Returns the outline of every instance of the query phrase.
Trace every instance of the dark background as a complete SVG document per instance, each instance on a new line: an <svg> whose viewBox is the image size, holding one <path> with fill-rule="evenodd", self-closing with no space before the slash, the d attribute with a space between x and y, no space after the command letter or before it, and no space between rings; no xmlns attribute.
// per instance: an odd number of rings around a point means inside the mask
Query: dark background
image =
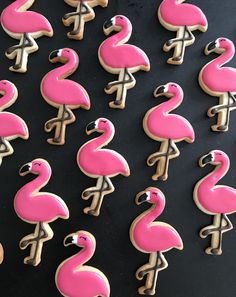
<svg viewBox="0 0 236 297"><path fill-rule="evenodd" d="M7 79L15 83L19 92L18 100L8 110L21 116L28 125L31 138L27 141L19 139L11 142L15 150L14 155L4 158L0 170L0 239L5 249L5 261L0 267L0 295L10 297L52 297L60 296L56 288L54 280L55 271L61 262L78 251L77 246L65 248L62 243L63 239L67 234L82 229L92 232L97 240L97 248L94 256L89 264L99 268L106 274L110 282L112 297L138 297L137 288L143 284L135 279L135 270L148 261L148 255L140 253L132 245L129 239L129 227L134 218L148 206L135 206L134 199L136 193L151 185L159 187L166 194L167 204L164 212L160 219L174 226L181 234L185 247L183 251L173 250L165 254L169 264L168 268L159 274L157 286L157 295L161 297L207 297L234 296L236 292L236 233L235 228L223 236L223 256L208 256L203 252L209 243L209 239L203 240L198 237L199 229L211 223L213 218L201 212L193 202L192 191L195 183L213 168L207 167L201 170L197 164L199 157L212 149L223 149L231 158L231 169L221 183L235 186L236 176L236 112L232 112L229 132L222 134L210 132L210 125L215 122L215 118L210 119L205 115L208 108L216 104L218 100L205 94L198 85L197 77L201 67L213 58L213 54L207 57L203 54L203 48L209 42L221 36L236 40L236 1L196 0L192 2L200 6L208 18L209 28L206 33L194 32L196 39L194 45L187 48L183 66L170 66L165 62L172 54L162 52L162 45L176 34L163 28L157 18L157 10L160 0L110 0L107 9L95 8L96 19L86 24L84 41L73 41L66 38L67 28L63 26L61 19L64 14L74 10L62 1L48 1L38 0L31 9L40 12L49 19L54 29L54 37L50 39L46 37L38 39L39 51L29 56L28 70L26 74L11 73L7 68L13 63L4 56L4 51L17 42L0 29L0 63L1 79ZM33 176L19 177L18 172L20 166L39 156L48 160L53 170L53 176L44 190L55 193L62 197L68 205L71 215L69 221L58 220L51 224L55 237L44 245L41 265L32 267L23 264L23 258L29 254L29 249L21 251L18 246L20 239L33 231L35 226L21 221L15 213L13 206L14 194ZM191 145L183 142L178 144L181 154L179 158L171 161L169 169L169 179L165 182L150 180L155 168L146 166L146 157L158 150L158 143L147 137L142 128L142 120L146 111L163 100L153 98L152 93L155 87L170 81L177 82L182 86L185 94L183 103L175 112L188 118L195 129L196 141ZM80 146L90 139L85 133L85 124L101 116L111 119L116 129L115 137L108 147L117 150L127 159L131 169L131 176L127 178L119 176L112 180L116 188L114 193L105 198L100 217L96 218L84 215L82 209L90 203L79 198L85 188L96 184L95 180L84 175L79 169L76 162L76 154ZM50 145L45 141L49 136L43 129L44 123L57 114L57 110L46 103L41 96L39 87L42 77L50 70L57 66L47 62L50 51L68 46L79 52L80 66L71 79L76 80L84 86L90 95L92 106L91 111L75 110L77 122L67 127L66 144L60 147ZM100 66L97 56L97 48L105 38L102 28L103 22L117 14L123 14L130 18L133 25L133 32L130 42L142 48L150 58L151 69L149 73L139 72L134 75L138 83L133 89L128 91L126 110L113 110L108 107L108 103L113 97L104 93L103 89L108 82L116 79L116 76L109 74ZM1 0L0 11L9 4L10 0ZM236 59L230 62L230 66L236 67ZM235 225L236 217L232 214L230 218Z"/></svg>

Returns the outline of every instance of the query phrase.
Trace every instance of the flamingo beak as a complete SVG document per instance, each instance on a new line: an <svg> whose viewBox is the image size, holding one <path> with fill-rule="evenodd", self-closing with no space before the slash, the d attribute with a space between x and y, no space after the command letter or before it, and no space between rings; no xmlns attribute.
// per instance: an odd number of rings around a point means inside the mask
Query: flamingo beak
<svg viewBox="0 0 236 297"><path fill-rule="evenodd" d="M215 52L214 51L217 47L217 42L215 41L211 42L210 43L206 45L205 52L206 55L210 54L211 52Z"/></svg>
<svg viewBox="0 0 236 297"><path fill-rule="evenodd" d="M148 192L143 191L141 192L136 195L135 201L137 205L139 205L143 203L148 201L149 199L149 197Z"/></svg>
<svg viewBox="0 0 236 297"><path fill-rule="evenodd" d="M160 85L162 86L157 87L154 92L154 97L158 97L166 93L167 93L167 89L165 85Z"/></svg>
<svg viewBox="0 0 236 297"><path fill-rule="evenodd" d="M75 234L68 234L70 235L66 236L63 242L64 246L66 247L70 245L78 243L77 242L77 237L79 237Z"/></svg>
<svg viewBox="0 0 236 297"><path fill-rule="evenodd" d="M51 62L55 62L59 61L59 58L60 60L62 50L55 50L51 52L49 56L49 61Z"/></svg>
<svg viewBox="0 0 236 297"><path fill-rule="evenodd" d="M106 35L111 34L109 33L113 30L114 22L115 24L114 19L114 18L111 19L106 21L105 22L103 26L103 30Z"/></svg>
<svg viewBox="0 0 236 297"><path fill-rule="evenodd" d="M92 121L94 122L90 122L86 127L86 131L87 135L89 135L93 132L94 132L97 127L96 122L97 121Z"/></svg>
<svg viewBox="0 0 236 297"><path fill-rule="evenodd" d="M203 167L208 164L211 164L214 158L212 153L209 153L209 154L202 156L199 161L199 166L202 167Z"/></svg>
<svg viewBox="0 0 236 297"><path fill-rule="evenodd" d="M19 173L20 176L24 176L31 172L32 164L33 163L28 163L26 164L25 164L20 168Z"/></svg>

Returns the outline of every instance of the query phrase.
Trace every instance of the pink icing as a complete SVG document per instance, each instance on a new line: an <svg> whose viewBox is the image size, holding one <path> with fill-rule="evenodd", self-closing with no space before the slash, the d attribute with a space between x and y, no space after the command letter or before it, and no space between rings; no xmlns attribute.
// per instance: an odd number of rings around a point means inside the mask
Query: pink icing
<svg viewBox="0 0 236 297"><path fill-rule="evenodd" d="M233 42L228 39L224 38L219 38L215 41L216 45L216 50L219 49L223 50L220 56L219 56L204 66L200 74L200 78L205 86L211 91L216 92L236 92L236 69L229 67L221 67L225 64L230 61L233 57L235 53L235 48Z"/></svg>
<svg viewBox="0 0 236 297"><path fill-rule="evenodd" d="M115 151L106 149L102 149L102 147L109 143L112 139L114 135L115 131L113 124L108 120L103 118L99 118L95 123L97 127L95 128L98 132L102 133L102 135L89 141L82 146L78 152L77 159L78 165L83 172L88 175L93 175L94 177L105 176L111 177L116 175L121 174L128 176L129 174L129 167L126 161L120 154Z"/></svg>
<svg viewBox="0 0 236 297"><path fill-rule="evenodd" d="M13 138L20 137L24 139L28 139L28 128L25 122L18 116L12 113L6 112L2 112L2 110L8 107L13 104L17 97L17 90L14 84L6 80L2 80L1 82L0 80L0 91L3 95L0 99L0 137L5 137L10 139Z"/></svg>
<svg viewBox="0 0 236 297"><path fill-rule="evenodd" d="M216 214L228 214L236 212L236 189L232 188L228 186L218 185L217 184L225 175L228 171L230 163L228 156L222 151L215 150L210 152L213 158L212 163L214 165L216 165L216 167L213 172L212 172L198 182L195 189L196 195L195 199L201 210L207 213Z"/></svg>
<svg viewBox="0 0 236 297"><path fill-rule="evenodd" d="M150 196L150 200L148 202L154 205L147 211L136 218L134 226L132 230L132 236L136 247L142 251L147 253L158 252L164 252L173 248L183 249L182 239L176 230L171 226L167 224L161 222L153 221L160 216L163 211L165 207L165 196L159 189L151 187L144 191L147 193L148 192Z"/></svg>
<svg viewBox="0 0 236 297"><path fill-rule="evenodd" d="M33 223L44 222L50 222L55 220L60 217L65 219L69 217L69 212L67 207L63 200L59 197L53 194L45 192L39 193L40 189L45 186L48 182L51 176L51 168L49 164L46 160L40 159L35 159L30 163L25 165L29 167L29 172L38 175L33 181L31 181L21 188L16 194L14 201L14 207L17 214L22 220Z"/></svg>
<svg viewBox="0 0 236 297"><path fill-rule="evenodd" d="M201 25L199 26L207 27L207 21L206 17L202 11L201 9L194 5L190 4L183 4L184 1L174 0L163 0L159 8L160 15L163 20L170 25L175 26L188 26L188 27Z"/></svg>
<svg viewBox="0 0 236 297"><path fill-rule="evenodd" d="M77 108L81 106L87 109L91 108L90 107L90 100L88 95L85 89L79 84L71 80L65 78L70 75L78 68L79 62L79 58L76 52L69 48L65 48L58 51L59 57L65 64L51 71L45 75L42 81L41 86L42 95L50 102L54 105L61 105L65 104L73 108Z"/></svg>
<svg viewBox="0 0 236 297"><path fill-rule="evenodd" d="M183 117L175 114L168 114L180 105L183 99L183 92L182 88L178 85L174 83L168 83L165 87L168 94L172 96L169 100L155 107L148 111L144 119L144 124L150 135L154 139L158 138L163 139L181 140L186 139L190 142L193 142L195 138L194 130L190 123Z"/></svg>
<svg viewBox="0 0 236 297"><path fill-rule="evenodd" d="M64 296L73 297L87 297L100 296L109 297L110 291L109 284L106 278L103 273L93 267L85 266L83 265L94 255L95 249L95 245L94 241L90 238L88 232L79 231L77 236L81 236L85 239L83 249L77 254L64 261L59 267L56 274L56 284L59 290Z"/></svg>
<svg viewBox="0 0 236 297"><path fill-rule="evenodd" d="M113 22L113 25L121 28L119 32L112 36L108 38L100 45L99 50L99 57L104 65L110 68L118 69L122 69L126 68L130 69L134 68L139 67L144 70L149 70L150 66L149 60L145 53L139 48L133 45L127 44L123 44L128 41L131 35L132 31L132 26L128 18L121 16L116 16L112 18ZM135 70L138 71L139 69Z"/></svg>
<svg viewBox="0 0 236 297"><path fill-rule="evenodd" d="M52 35L53 30L49 22L45 17L38 13L31 11L22 11L21 7L22 8L25 4L27 7L25 10L31 6L34 1L30 0L16 0L11 4L4 9L1 16L1 22L3 27L8 31L14 34L32 33L36 33L42 31L46 35Z"/></svg>

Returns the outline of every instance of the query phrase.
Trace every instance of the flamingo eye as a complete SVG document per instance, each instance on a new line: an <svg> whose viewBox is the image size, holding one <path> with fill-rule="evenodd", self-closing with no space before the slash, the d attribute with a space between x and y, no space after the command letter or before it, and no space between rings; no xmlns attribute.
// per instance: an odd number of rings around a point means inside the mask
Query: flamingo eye
<svg viewBox="0 0 236 297"><path fill-rule="evenodd" d="M101 122L106 123L108 121L104 120L101 120Z"/></svg>
<svg viewBox="0 0 236 297"><path fill-rule="evenodd" d="M222 38L222 39L219 40L221 41L226 41L226 40Z"/></svg>
<svg viewBox="0 0 236 297"><path fill-rule="evenodd" d="M82 236L80 236L80 238L86 241L88 239L86 237Z"/></svg>
<svg viewBox="0 0 236 297"><path fill-rule="evenodd" d="M176 87L176 85L172 84L171 85L172 87Z"/></svg>
<svg viewBox="0 0 236 297"><path fill-rule="evenodd" d="M121 16L118 18L123 19L123 17Z"/></svg>
<svg viewBox="0 0 236 297"><path fill-rule="evenodd" d="M41 163L36 163L38 162L34 163L35 165L40 166L41 166Z"/></svg>

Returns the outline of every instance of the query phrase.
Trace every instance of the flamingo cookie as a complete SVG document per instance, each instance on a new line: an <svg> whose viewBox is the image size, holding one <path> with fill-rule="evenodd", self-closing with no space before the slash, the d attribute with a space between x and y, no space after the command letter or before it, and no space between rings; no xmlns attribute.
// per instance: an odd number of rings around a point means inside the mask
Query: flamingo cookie
<svg viewBox="0 0 236 297"><path fill-rule="evenodd" d="M4 30L7 34L13 38L20 40L19 44L11 47L5 53L8 59L16 59L15 65L9 68L11 71L23 73L27 71L28 55L38 50L38 45L34 40L44 35L51 37L53 36L53 30L50 23L45 17L38 13L31 11L25 11L34 4L34 0L16 0L11 4L4 9L1 15L1 23Z"/></svg>
<svg viewBox="0 0 236 297"><path fill-rule="evenodd" d="M139 205L144 202L152 204L151 208L140 215L133 221L130 230L130 238L135 248L141 252L150 254L149 262L138 269L136 273L136 277L138 280L142 280L146 274L146 281L145 285L139 288L138 292L142 295L153 295L155 294L158 272L167 268L168 267L168 263L163 254L163 253L175 248L181 250L183 249L183 243L180 236L172 226L163 222L153 221L161 215L165 207L165 196L160 190L154 187L150 187L145 190L137 194L135 201L137 205Z"/></svg>
<svg viewBox="0 0 236 297"><path fill-rule="evenodd" d="M8 141L15 139L19 137L26 140L29 136L28 128L26 124L23 119L16 115L12 113L7 112L3 112L4 109L10 107L16 100L18 96L18 91L14 84L6 80L0 80L0 95L2 96L0 100L0 165L1 165L3 157L13 154L14 150Z"/></svg>
<svg viewBox="0 0 236 297"><path fill-rule="evenodd" d="M168 40L164 45L163 50L168 53L174 47L174 52L173 57L168 59L167 63L172 64L178 65L183 63L184 55L186 46L189 46L193 44L195 40L195 38L192 31L199 30L205 32L208 27L208 23L206 17L199 7L191 4L183 4L184 0L163 0L159 7L158 12L158 17L161 24L168 30L172 31L176 31L176 38Z"/></svg>
<svg viewBox="0 0 236 297"><path fill-rule="evenodd" d="M81 107L87 110L90 109L90 99L85 89L79 84L71 80L64 79L76 71L79 64L79 58L76 52L69 48L52 51L49 57L49 61L53 63L60 62L65 64L53 70L46 74L42 80L41 85L41 92L46 102L55 107L58 108L58 116L46 122L44 127L46 132L51 132L54 128L55 132L54 138L48 139L48 143L56 145L63 145L65 142L65 134L67 125L75 122L76 118L71 109L77 109Z"/></svg>
<svg viewBox="0 0 236 297"><path fill-rule="evenodd" d="M104 90L108 94L113 94L116 90L116 97L115 101L110 102L109 106L113 108L117 108L121 109L125 108L125 104L127 92L127 90L132 88L136 85L136 81L132 73L136 72L140 70L149 71L150 69L150 63L148 58L144 52L139 48L133 45L125 44L129 39L131 35L132 31L132 27L131 23L127 17L118 15L105 22L103 28L105 34L108 35L113 31L119 31L116 34L106 39L100 46L98 52L99 59L101 64L105 70L113 74L118 74L119 76L118 80L113 82L108 83L108 84Z"/></svg>
<svg viewBox="0 0 236 297"><path fill-rule="evenodd" d="M77 156L77 162L79 167L84 174L93 178L97 178L97 186L89 188L83 191L82 197L85 201L92 197L92 201L91 206L84 209L84 213L96 216L100 215L100 210L104 196L113 192L115 188L111 182L110 178L120 174L126 176L130 176L130 171L129 166L125 159L121 155L115 151L106 149L101 149L105 146L113 139L115 132L114 126L108 119L100 118L95 121L88 124L86 128L86 133L89 135L95 131L103 134L91 140L84 144L79 150Z"/></svg>
<svg viewBox="0 0 236 297"><path fill-rule="evenodd" d="M152 166L157 163L156 173L152 177L153 180L167 180L169 163L170 159L178 157L180 153L176 145L176 143L184 140L190 143L193 143L195 138L195 134L192 126L186 119L178 115L169 113L180 105L183 100L183 90L178 84L170 82L165 85L157 87L154 93L154 97L158 97L163 95L168 98L171 98L167 101L150 109L146 114L143 120L143 126L144 130L149 137L157 141L162 142L159 151L150 155L147 160L148 166Z"/></svg>
<svg viewBox="0 0 236 297"><path fill-rule="evenodd" d="M211 246L207 248L205 252L210 255L222 255L222 234L229 231L233 228L233 226L228 217L228 215L236 212L236 189L223 185L217 185L218 182L225 176L229 169L230 163L228 156L222 151L214 150L200 158L199 163L200 167L203 167L207 164L215 165L215 169L197 183L194 189L194 200L198 208L203 212L214 217L212 225L203 228L200 232L200 237L205 238L209 235L211 235Z"/></svg>
<svg viewBox="0 0 236 297"><path fill-rule="evenodd" d="M221 55L211 61L203 67L199 75L199 81L200 85L205 92L209 95L219 97L219 104L210 108L208 111L208 116L211 117L217 115L217 124L211 126L213 131L222 132L227 131L229 127L230 112L236 108L236 82L235 84L236 76L236 69L229 67L223 67L223 65L230 61L233 57L235 53L235 48L233 42L226 38L218 38L218 39L208 44L205 48L205 54L207 55L213 52Z"/></svg>
<svg viewBox="0 0 236 297"><path fill-rule="evenodd" d="M30 173L37 175L35 179L31 181L21 188L16 194L14 201L14 207L17 214L22 220L28 223L35 224L36 226L34 233L26 236L20 241L20 248L25 249L31 244L31 248L30 255L23 260L25 264L36 266L41 262L41 255L44 242L45 242L53 238L53 232L49 224L59 218L65 219L69 219L69 211L64 201L59 197L57 195L46 192L39 192L41 188L47 184L51 176L52 171L48 162L43 159L36 159L31 162L24 165L20 168L19 175L24 176Z"/></svg>
<svg viewBox="0 0 236 297"><path fill-rule="evenodd" d="M75 12L65 14L62 19L63 23L65 26L69 26L72 24L74 24L73 30L67 33L68 38L72 39L79 40L83 39L85 22L91 21L95 18L95 14L93 8L97 6L106 7L107 7L108 3L108 0L64 0L67 4L73 7L77 7Z"/></svg>
<svg viewBox="0 0 236 297"><path fill-rule="evenodd" d="M63 296L68 297L96 297L94 296L109 297L110 295L110 286L107 277L98 269L84 264L90 260L93 256L95 252L96 246L96 241L94 237L91 233L84 231L79 231L69 235L64 239L64 246L68 246L73 244L83 248L81 251L60 264L57 270L55 279L57 288Z"/></svg>

